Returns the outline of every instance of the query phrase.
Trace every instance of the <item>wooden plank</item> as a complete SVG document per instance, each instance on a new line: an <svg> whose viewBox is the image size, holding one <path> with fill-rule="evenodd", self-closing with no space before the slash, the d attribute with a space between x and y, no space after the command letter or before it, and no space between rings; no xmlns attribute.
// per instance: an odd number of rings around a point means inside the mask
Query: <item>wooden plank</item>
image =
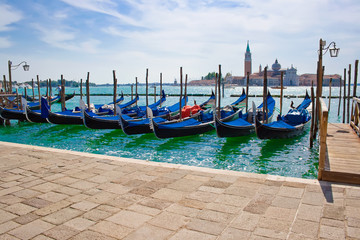
<svg viewBox="0 0 360 240"><path fill-rule="evenodd" d="M322 174L322 180L339 182L360 184L360 139L352 129L349 124L339 124L329 123L327 131L326 152L326 158L324 170Z"/></svg>

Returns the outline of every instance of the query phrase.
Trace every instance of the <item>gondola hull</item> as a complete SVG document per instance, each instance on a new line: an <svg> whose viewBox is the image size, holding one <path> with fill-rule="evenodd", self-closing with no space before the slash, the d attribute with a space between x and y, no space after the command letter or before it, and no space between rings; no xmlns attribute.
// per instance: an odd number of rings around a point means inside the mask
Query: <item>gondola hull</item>
<svg viewBox="0 0 360 240"><path fill-rule="evenodd" d="M40 112L36 112L27 107L26 110L26 117L27 121L35 123L47 123L48 121L44 118L41 117L41 113Z"/></svg>
<svg viewBox="0 0 360 240"><path fill-rule="evenodd" d="M150 124L141 124L133 126L130 126L129 122L125 120L121 115L120 118L120 122L119 122L123 131L126 135L132 135L149 133L153 132L151 128L150 129Z"/></svg>
<svg viewBox="0 0 360 240"><path fill-rule="evenodd" d="M254 125L244 126L231 126L226 124L221 121L216 117L215 120L216 129L217 133L217 136L221 138L226 137L233 137L246 136L254 133L255 132L255 128Z"/></svg>
<svg viewBox="0 0 360 240"><path fill-rule="evenodd" d="M78 125L82 125L83 123L82 116L80 115L66 115L55 113L49 111L49 114L47 118L48 122L55 124Z"/></svg>
<svg viewBox="0 0 360 240"><path fill-rule="evenodd" d="M0 117L5 120L15 120L24 121L26 120L26 116L24 111L23 110L11 109L4 108L0 107Z"/></svg>
<svg viewBox="0 0 360 240"><path fill-rule="evenodd" d="M204 123L199 125L182 127L180 128L169 128L163 129L165 128L160 128L158 124L157 124L153 122L152 121L154 134L159 138L166 138L181 137L195 135L201 134L214 130L213 123L215 122L211 121L213 122Z"/></svg>
<svg viewBox="0 0 360 240"><path fill-rule="evenodd" d="M91 116L86 112L84 112L83 118L83 122L86 127L93 129L121 129L121 126L119 122L119 119L113 119L99 118Z"/></svg>
<svg viewBox="0 0 360 240"><path fill-rule="evenodd" d="M275 128L267 126L262 124L256 119L255 128L258 138L263 139L280 139L297 137L303 133L305 127L310 121L307 122L303 124L298 125L293 128L289 129L290 128Z"/></svg>

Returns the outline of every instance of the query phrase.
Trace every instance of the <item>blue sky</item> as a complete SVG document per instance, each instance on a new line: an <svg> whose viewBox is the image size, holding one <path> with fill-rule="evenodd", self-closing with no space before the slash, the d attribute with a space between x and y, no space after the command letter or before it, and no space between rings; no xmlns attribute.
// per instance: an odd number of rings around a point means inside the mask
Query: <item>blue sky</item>
<svg viewBox="0 0 360 240"><path fill-rule="evenodd" d="M340 49L339 58L330 58L329 54L324 56L325 74L341 73L360 56L360 23L358 15L360 11L360 2L356 0L293 0L289 1L277 0L226 0L222 1L206 0L79 0L0 0L0 74L8 76L7 61L11 60L15 64L25 60L30 66L30 72L25 72L20 68L12 72L13 79L21 82L36 79L37 74L43 79L59 79L62 73L66 79L80 81L90 71L90 81L98 83L112 83L112 70L116 70L118 82L123 83L134 82L137 76L140 82L145 82L145 71L149 67L149 82L157 82L161 71L164 82L173 82L174 78L179 78L179 68L189 75L189 79L196 79L218 69L218 65L222 64L222 72L240 76L244 73L244 53L249 39L253 62L253 71L258 71L259 65L270 67L277 57L283 68L295 66L299 74L316 72L317 53L320 37L329 42L334 41Z"/></svg>

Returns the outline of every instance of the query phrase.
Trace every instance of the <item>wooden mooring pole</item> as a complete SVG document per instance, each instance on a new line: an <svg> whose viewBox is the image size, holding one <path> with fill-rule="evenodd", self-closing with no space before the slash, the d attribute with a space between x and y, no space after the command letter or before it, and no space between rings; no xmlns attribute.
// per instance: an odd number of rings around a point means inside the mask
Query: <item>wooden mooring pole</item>
<svg viewBox="0 0 360 240"><path fill-rule="evenodd" d="M346 68L344 68L344 92L343 96L344 94L343 103L343 123L345 123L346 109Z"/></svg>
<svg viewBox="0 0 360 240"><path fill-rule="evenodd" d="M354 75L354 80L353 93L353 97L356 97L357 95L356 96L357 86L358 70L358 68L359 60L356 60L355 63L355 67L354 72L355 70Z"/></svg>
<svg viewBox="0 0 360 240"><path fill-rule="evenodd" d="M340 76L340 80L339 85L340 83L339 88L339 97L338 112L338 117L340 113L341 102L342 94L341 87L342 89L342 80Z"/></svg>
<svg viewBox="0 0 360 240"><path fill-rule="evenodd" d="M113 111L115 116L116 114L116 105L117 89L117 80L115 70L113 70L113 75L114 89L113 100L114 106L114 110Z"/></svg>
<svg viewBox="0 0 360 240"><path fill-rule="evenodd" d="M248 112L248 105L249 91L249 80L250 74L251 73L247 72L246 88L246 112Z"/></svg>
<svg viewBox="0 0 360 240"><path fill-rule="evenodd" d="M39 75L37 75L37 79L38 91L38 99L40 108L41 110L41 99L40 88L40 84Z"/></svg>
<svg viewBox="0 0 360 240"><path fill-rule="evenodd" d="M60 90L61 96L61 107L62 111L65 111L66 110L65 101L65 78L64 80L63 75L61 75L61 92ZM89 109L89 104L88 107Z"/></svg>
<svg viewBox="0 0 360 240"><path fill-rule="evenodd" d="M160 100L162 96L162 73L160 73ZM160 108L162 105L162 101L160 104Z"/></svg>
<svg viewBox="0 0 360 240"><path fill-rule="evenodd" d="M349 121L350 115L350 99L351 93L350 93L351 77L351 64L349 64L348 77L348 94L347 98L348 96L347 103L347 123L350 123L350 119Z"/></svg>
<svg viewBox="0 0 360 240"><path fill-rule="evenodd" d="M146 107L148 107L148 67L146 70Z"/></svg>
<svg viewBox="0 0 360 240"><path fill-rule="evenodd" d="M220 120L221 117L221 109L220 111L221 107L221 66L219 63L219 67L218 82L218 116Z"/></svg>
<svg viewBox="0 0 360 240"><path fill-rule="evenodd" d="M89 81L89 77L90 73L88 72L87 73L86 86L87 102L87 106L89 112L90 110L90 96Z"/></svg>
<svg viewBox="0 0 360 240"><path fill-rule="evenodd" d="M266 115L267 113L267 67L264 68L264 72L263 89L263 123L268 122L266 121L267 119Z"/></svg>
<svg viewBox="0 0 360 240"><path fill-rule="evenodd" d="M81 100L83 96L82 89L82 79L80 79L80 98Z"/></svg>
<svg viewBox="0 0 360 240"><path fill-rule="evenodd" d="M183 75L182 71L182 67L180 67L180 95L179 102L180 118L180 122L182 119L182 101L181 103L182 95L182 89L183 91L182 87L183 89L182 82L183 84L182 78L183 80L182 73Z"/></svg>
<svg viewBox="0 0 360 240"><path fill-rule="evenodd" d="M282 71L281 71L280 86L281 87L280 94L280 116L282 116L282 112L283 100L283 76L284 72Z"/></svg>
<svg viewBox="0 0 360 240"><path fill-rule="evenodd" d="M331 92L332 78L330 78L329 83L329 97L328 110L330 113L331 99Z"/></svg>
<svg viewBox="0 0 360 240"><path fill-rule="evenodd" d="M186 102L187 94L187 86L188 78L188 74L186 74L185 77L185 89L184 94L185 102L184 106L187 106L187 100Z"/></svg>

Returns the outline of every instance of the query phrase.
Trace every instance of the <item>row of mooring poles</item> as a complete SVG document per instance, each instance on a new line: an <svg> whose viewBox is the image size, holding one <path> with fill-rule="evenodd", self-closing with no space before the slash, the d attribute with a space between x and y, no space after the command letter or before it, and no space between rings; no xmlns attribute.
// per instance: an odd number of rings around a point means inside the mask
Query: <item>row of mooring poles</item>
<svg viewBox="0 0 360 240"><path fill-rule="evenodd" d="M348 69L344 68L343 81L340 77L339 92L338 116L340 115L341 101L342 100L343 111L342 114L342 122L345 123L350 123L350 116L352 109L350 111L350 107L351 97L356 97L358 73L358 68L359 60L355 60L354 73L354 78L353 91L351 94L351 71L352 67L350 63ZM328 108L330 112L331 86L330 84L329 95L329 106ZM344 84L341 83L343 82Z"/></svg>

